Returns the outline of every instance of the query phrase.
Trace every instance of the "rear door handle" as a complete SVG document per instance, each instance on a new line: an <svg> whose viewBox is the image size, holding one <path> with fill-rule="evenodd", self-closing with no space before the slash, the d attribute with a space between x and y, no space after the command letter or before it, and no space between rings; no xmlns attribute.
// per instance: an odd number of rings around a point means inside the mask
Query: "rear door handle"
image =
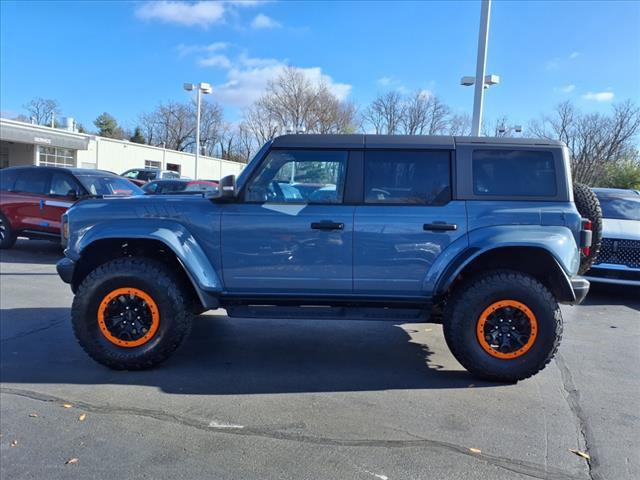
<svg viewBox="0 0 640 480"><path fill-rule="evenodd" d="M329 221L322 221L320 222L315 222L311 223L311 228L318 230L344 230L344 223L341 223Z"/></svg>
<svg viewBox="0 0 640 480"><path fill-rule="evenodd" d="M428 231L453 231L457 230L457 225L455 224L441 223L428 223L423 225L423 230Z"/></svg>

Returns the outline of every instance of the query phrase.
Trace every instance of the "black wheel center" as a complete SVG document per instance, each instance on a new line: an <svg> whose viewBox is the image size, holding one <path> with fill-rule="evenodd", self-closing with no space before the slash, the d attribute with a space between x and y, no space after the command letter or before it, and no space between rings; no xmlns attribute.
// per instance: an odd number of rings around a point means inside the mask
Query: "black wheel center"
<svg viewBox="0 0 640 480"><path fill-rule="evenodd" d="M528 341L531 335L531 324L526 314L517 308L511 307L501 307L489 315L484 326L484 334L486 340L492 348L502 353L512 353L522 348Z"/></svg>
<svg viewBox="0 0 640 480"><path fill-rule="evenodd" d="M136 341L145 335L149 330L153 322L152 313L150 308L143 299L134 295L120 295L112 300L108 305L104 313L104 319L105 325L111 335L121 340L128 341Z"/></svg>

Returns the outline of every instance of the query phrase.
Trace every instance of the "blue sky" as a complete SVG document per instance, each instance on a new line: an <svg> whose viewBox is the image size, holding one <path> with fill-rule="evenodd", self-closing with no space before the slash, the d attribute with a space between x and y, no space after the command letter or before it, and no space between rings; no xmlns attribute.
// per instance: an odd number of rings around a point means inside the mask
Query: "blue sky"
<svg viewBox="0 0 640 480"><path fill-rule="evenodd" d="M229 120L236 120L243 108L259 95L266 82L286 64L303 68L310 79L324 79L337 95L363 105L378 93L393 89L407 90L425 89L437 94L457 112L471 112L473 89L459 86L460 76L474 75L480 5L478 1L450 2L107 2L67 2L1 1L0 6L0 106L3 116L23 113L22 105L35 96L58 99L65 115L72 116L88 127L101 111L111 112L125 127L134 128L138 114L153 109L160 101L188 99L182 83L205 81L214 85L214 98L222 104ZM613 102L630 98L640 102L640 2L493 1L487 71L501 75L501 84L487 91L485 114L490 120L506 113L514 123L524 123L551 109L556 103L570 98L586 111L607 111Z"/></svg>

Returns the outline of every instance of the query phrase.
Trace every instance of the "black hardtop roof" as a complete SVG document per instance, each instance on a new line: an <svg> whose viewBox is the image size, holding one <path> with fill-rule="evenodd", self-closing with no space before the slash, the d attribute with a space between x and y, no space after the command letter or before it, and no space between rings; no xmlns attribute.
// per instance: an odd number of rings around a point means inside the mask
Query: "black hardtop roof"
<svg viewBox="0 0 640 480"><path fill-rule="evenodd" d="M479 137L445 136L397 135L349 134L332 134L328 135L314 134L290 134L277 137L273 140L272 148L369 148L373 149L382 148L416 148L453 149L458 145L478 144L487 145L551 146L559 147L565 145L559 141L536 138L537 139L502 137Z"/></svg>
<svg viewBox="0 0 640 480"><path fill-rule="evenodd" d="M0 171L10 171L17 170L34 169L43 170L62 171L76 175L103 175L120 176L116 174L116 173L104 170L92 169L87 168L67 167L47 166L25 165L19 165L5 168Z"/></svg>

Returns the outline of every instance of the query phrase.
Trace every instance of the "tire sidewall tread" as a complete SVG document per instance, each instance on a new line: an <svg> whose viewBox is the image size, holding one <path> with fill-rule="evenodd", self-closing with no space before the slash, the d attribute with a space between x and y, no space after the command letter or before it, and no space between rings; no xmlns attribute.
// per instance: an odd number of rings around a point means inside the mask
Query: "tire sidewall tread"
<svg viewBox="0 0 640 480"><path fill-rule="evenodd" d="M179 282L163 264L152 259L127 257L110 261L93 270L80 285L74 298L71 314L73 330L80 345L91 358L108 367L121 370L137 370L149 368L162 362L180 347L190 332L192 321L192 316L188 308ZM116 288L131 287L139 288L151 296L156 303L160 312L160 322L158 330L148 342L138 347L120 347L109 342L99 330L97 319L97 308L105 295Z"/></svg>
<svg viewBox="0 0 640 480"><path fill-rule="evenodd" d="M536 279L526 274L514 271L488 272L471 279L454 292L447 306L443 328L446 342L456 359L469 371L476 376L489 380L513 382L527 378L542 370L551 360L555 354L561 340L563 327L561 313L556 300L550 291ZM492 303L504 299L511 299L520 301L529 307L536 317L538 325L537 337L531 349L520 357L506 360L493 357L483 350L476 336L476 325L481 312Z"/></svg>

